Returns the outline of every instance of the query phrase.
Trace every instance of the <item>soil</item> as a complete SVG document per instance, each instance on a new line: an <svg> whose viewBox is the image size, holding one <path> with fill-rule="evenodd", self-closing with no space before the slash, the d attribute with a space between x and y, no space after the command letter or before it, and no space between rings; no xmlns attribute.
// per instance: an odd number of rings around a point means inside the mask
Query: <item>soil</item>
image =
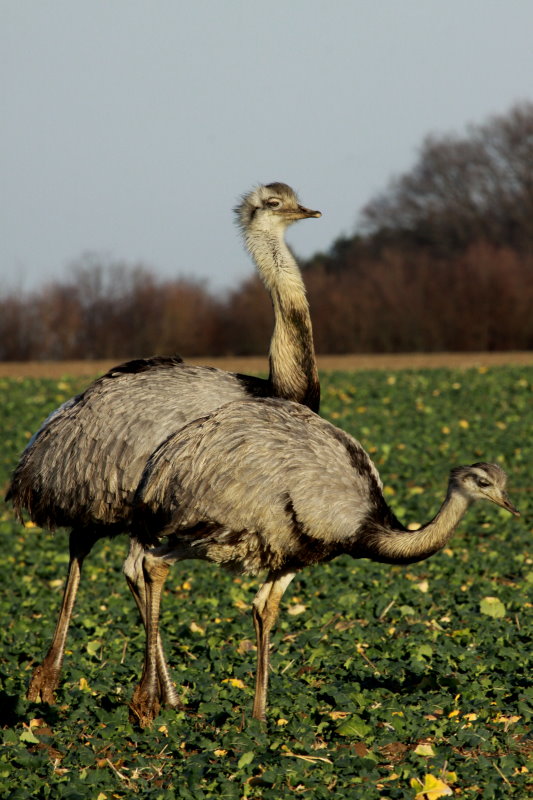
<svg viewBox="0 0 533 800"><path fill-rule="evenodd" d="M448 367L456 368L487 367L506 365L533 366L533 351L517 351L513 352L447 353L384 354L368 355L361 354L324 356L317 356L319 369L323 371L342 370L384 369L388 370ZM0 378L11 377L61 378L67 376L84 376L93 377L104 373L121 361L120 359L104 360L21 362L0 362ZM214 366L222 369L250 374L268 373L268 362L265 357L250 357L206 358L195 358L187 359L192 363Z"/></svg>

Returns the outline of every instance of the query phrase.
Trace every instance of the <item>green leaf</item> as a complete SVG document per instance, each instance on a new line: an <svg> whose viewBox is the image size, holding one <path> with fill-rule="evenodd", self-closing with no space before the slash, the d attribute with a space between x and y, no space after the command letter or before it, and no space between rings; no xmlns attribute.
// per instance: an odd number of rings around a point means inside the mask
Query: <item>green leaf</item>
<svg viewBox="0 0 533 800"><path fill-rule="evenodd" d="M422 661L426 659L430 659L433 655L433 648L429 645L423 643L416 648L415 654L415 658Z"/></svg>
<svg viewBox="0 0 533 800"><path fill-rule="evenodd" d="M482 599L480 606L480 612L494 618L501 618L505 616L506 610L504 604L496 597L490 596Z"/></svg>
<svg viewBox="0 0 533 800"><path fill-rule="evenodd" d="M20 736L20 741L31 744L40 744L40 739L37 738L30 729L25 729Z"/></svg>
<svg viewBox="0 0 533 800"><path fill-rule="evenodd" d="M89 655L95 657L97 656L101 649L101 641L97 640L92 640L87 643L86 648Z"/></svg>
<svg viewBox="0 0 533 800"><path fill-rule="evenodd" d="M343 736L351 737L364 738L371 730L371 726L364 722L361 718L356 715L352 715L352 716L343 721L337 728L337 733Z"/></svg>
<svg viewBox="0 0 533 800"><path fill-rule="evenodd" d="M238 768L241 769L246 766L250 764L254 759L255 755L254 751L248 751L243 753L240 758L238 762Z"/></svg>

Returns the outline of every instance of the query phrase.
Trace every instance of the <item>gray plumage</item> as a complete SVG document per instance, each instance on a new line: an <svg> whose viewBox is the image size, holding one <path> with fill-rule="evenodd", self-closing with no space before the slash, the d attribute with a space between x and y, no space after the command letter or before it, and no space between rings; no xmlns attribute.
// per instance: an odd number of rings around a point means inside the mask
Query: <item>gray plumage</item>
<svg viewBox="0 0 533 800"><path fill-rule="evenodd" d="M408 564L428 557L444 546L472 501L487 499L517 515L506 494L506 474L495 464L480 463L456 468L450 474L447 494L439 513L426 525L417 530L408 530L399 522L383 497L381 479L372 461L359 442L302 406L279 399L233 402L173 434L150 458L137 493L134 533L144 545L155 547L144 556L144 567L150 588L152 615L147 626L151 637L157 637L157 609L162 585L170 563L187 558L205 559L235 571L255 575L266 569L268 577L253 603L258 647L258 673L253 716L264 718L268 675L268 633L275 620L281 595L295 573L305 566L329 560L342 553L388 563ZM149 723L157 709L153 701L153 667L150 663L151 640L141 683L134 694L133 711L143 725Z"/></svg>
<svg viewBox="0 0 533 800"><path fill-rule="evenodd" d="M46 657L33 675L27 697L53 702L63 658L67 630L80 577L82 562L98 538L122 532L131 515L131 502L148 456L177 427L230 401L247 397L283 396L318 409L320 391L307 298L300 271L283 237L287 226L298 219L320 216L320 212L304 208L291 188L280 182L257 187L243 198L235 210L246 246L273 301L275 325L271 342L269 379L263 379L187 364L178 357L157 357L135 360L116 367L51 414L26 448L13 474L7 496L21 519L24 509L35 523L47 528L70 527L70 561L66 587L54 640ZM144 593L142 574L136 574L139 555L134 545L126 568L129 584L144 619ZM173 694L160 648L160 680L165 702L174 703Z"/></svg>

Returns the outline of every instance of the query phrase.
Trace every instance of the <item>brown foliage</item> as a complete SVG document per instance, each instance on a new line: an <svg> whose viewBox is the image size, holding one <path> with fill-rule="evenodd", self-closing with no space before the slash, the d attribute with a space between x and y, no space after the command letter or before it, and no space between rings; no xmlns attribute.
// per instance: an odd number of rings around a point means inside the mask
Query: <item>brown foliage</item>
<svg viewBox="0 0 533 800"><path fill-rule="evenodd" d="M305 271L317 352L335 354L348 353L533 350L533 255L479 241L451 257L437 257L424 248L415 252L389 247L376 255L357 247L345 247L341 258L317 258ZM0 361L100 358L124 359L135 356L179 353L187 357L266 354L274 320L270 301L258 277L252 277L226 297L215 299L200 283L184 280L158 281L147 270L112 266L108 272L94 264L77 271L66 285L55 283L27 297L8 295L0 300Z"/></svg>
<svg viewBox="0 0 533 800"><path fill-rule="evenodd" d="M341 270L328 271L324 263L306 273L318 352L329 353L356 352L418 352L529 349L533 348L533 316L530 311L533 295L533 256L494 246L484 242L477 242L452 258L438 258L423 250L413 253L390 249L376 256L349 254Z"/></svg>

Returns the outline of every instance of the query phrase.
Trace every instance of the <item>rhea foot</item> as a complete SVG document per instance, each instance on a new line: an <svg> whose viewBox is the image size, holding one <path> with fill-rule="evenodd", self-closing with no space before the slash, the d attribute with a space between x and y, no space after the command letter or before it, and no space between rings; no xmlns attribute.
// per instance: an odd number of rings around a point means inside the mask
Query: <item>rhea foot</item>
<svg viewBox="0 0 533 800"><path fill-rule="evenodd" d="M46 703L51 705L55 704L55 693L59 680L59 670L46 667L46 661L38 666L34 670L27 690L26 697L29 701Z"/></svg>
<svg viewBox="0 0 533 800"><path fill-rule="evenodd" d="M153 721L159 713L161 706L159 699L156 697L151 697L143 687L141 682L135 689L129 707L129 716L130 722L138 724L143 729L151 726Z"/></svg>

